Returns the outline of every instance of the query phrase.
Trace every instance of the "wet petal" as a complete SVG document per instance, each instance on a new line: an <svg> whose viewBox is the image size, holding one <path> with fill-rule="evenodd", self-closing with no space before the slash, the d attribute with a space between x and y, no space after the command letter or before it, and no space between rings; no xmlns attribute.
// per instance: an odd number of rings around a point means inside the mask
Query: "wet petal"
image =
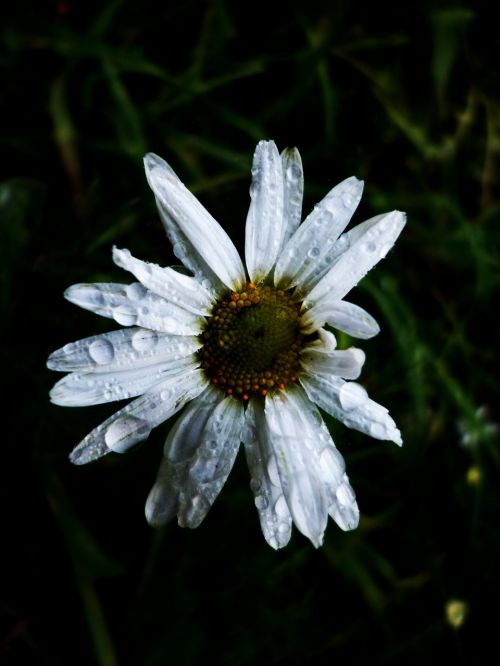
<svg viewBox="0 0 500 666"><path fill-rule="evenodd" d="M203 371L196 370L188 373L182 372L171 375L117 412L88 434L70 455L70 460L76 464L84 464L92 461L112 451L123 453L135 444L147 438L153 428L169 418L204 390L208 382Z"/></svg>
<svg viewBox="0 0 500 666"><path fill-rule="evenodd" d="M170 335L137 327L131 327L89 337L69 344L51 353L47 363L48 368L56 371L69 372L78 370L83 371L91 370L95 373L117 371L160 364L189 356L198 350L202 344L201 338L196 336L188 336Z"/></svg>
<svg viewBox="0 0 500 666"><path fill-rule="evenodd" d="M300 154L297 148L287 148L281 153L284 187L284 235L282 243L283 248L299 226L301 220L304 185L304 180L302 164Z"/></svg>
<svg viewBox="0 0 500 666"><path fill-rule="evenodd" d="M169 361L153 365L139 366L117 371L95 373L91 372L82 373L76 372L67 375L54 385L50 393L50 397L52 402L61 406L87 406L131 398L140 395L170 375L177 374L181 369L185 372L196 369L199 365L199 361L193 354L184 358L178 359L173 358Z"/></svg>
<svg viewBox="0 0 500 666"><path fill-rule="evenodd" d="M284 235L283 194L284 189L282 163L277 148L273 141L260 141L256 148L253 160L252 171L252 181L250 189L251 201L246 223L245 240L245 255L248 272L252 282L259 283L265 279L273 267L280 251Z"/></svg>
<svg viewBox="0 0 500 666"><path fill-rule="evenodd" d="M209 385L202 393L188 404L169 432L164 448L164 454L155 484L148 496L145 509L147 519L150 524L157 526L165 524L177 514L179 507L179 500L181 489L188 483L189 466L198 446L202 440L202 433L210 415L216 407L224 398L222 393Z"/></svg>
<svg viewBox="0 0 500 666"><path fill-rule="evenodd" d="M301 354L301 367L309 374L318 374L332 375L348 379L355 379L359 377L365 360L365 353L360 349L354 347L346 350L335 350L329 351L319 350L314 347L306 347Z"/></svg>
<svg viewBox="0 0 500 666"><path fill-rule="evenodd" d="M153 191L168 234L170 233L175 254L187 267L194 271L196 276L200 273L201 281L206 280L206 287L210 286L212 273L216 275L221 282L231 289L236 290L243 288L245 281L245 272L239 255L228 235L196 198L184 185L165 161L152 153L148 153L144 160L147 179L150 186ZM205 266L211 270L207 273ZM181 234L176 233L177 228Z"/></svg>
<svg viewBox="0 0 500 666"><path fill-rule="evenodd" d="M386 408L370 399L365 389L355 382L346 382L339 378L320 374L304 375L299 379L309 398L321 408L350 428L356 429L377 439L392 441L398 445L402 445L401 434Z"/></svg>
<svg viewBox="0 0 500 666"><path fill-rule="evenodd" d="M134 258L128 250L121 250L113 247L113 260L119 266L130 272L149 290L162 297L170 303L177 305L193 313L200 315L209 315L213 304L213 299L209 291L203 287L199 281L194 278L184 275L171 268L163 268L157 265Z"/></svg>
<svg viewBox="0 0 500 666"><path fill-rule="evenodd" d="M109 283L77 284L68 288L64 295L71 302L83 308L105 317L111 318L123 326L137 326L175 335L196 335L202 331L204 319L180 306L170 303L148 290L141 283L137 282L128 285Z"/></svg>
<svg viewBox="0 0 500 666"><path fill-rule="evenodd" d="M306 312L302 318L304 328L304 332L308 333L316 330L318 326L322 326L326 323L339 330L343 331L356 338L363 339L368 339L378 334L380 330L379 325L373 317L361 307L346 301L329 302L326 298L322 305Z"/></svg>
<svg viewBox="0 0 500 666"><path fill-rule="evenodd" d="M303 423L300 413L292 399L292 389L272 396L266 396L265 405L266 437L275 456L279 476L289 510L298 529L317 547L321 546L328 516L328 501L314 449L315 444Z"/></svg>
<svg viewBox="0 0 500 666"><path fill-rule="evenodd" d="M301 293L305 293L311 288L311 284L320 272L328 270L331 265L334 245L338 237L347 225L361 198L363 186L363 182L353 177L345 180L332 189L322 201L315 206L313 210L292 237L284 249L277 263L275 273L275 284L281 288L286 289L297 285Z"/></svg>
<svg viewBox="0 0 500 666"><path fill-rule="evenodd" d="M178 517L179 526L194 528L200 524L222 488L233 466L241 441L241 433L244 420L244 409L241 401L228 396L220 402L210 414L200 436L200 443L189 463L187 483L180 487Z"/></svg>
<svg viewBox="0 0 500 666"><path fill-rule="evenodd" d="M146 515L149 522L156 525L163 524L177 513L179 526L194 528L200 524L222 488L232 468L239 447L244 416L242 403L230 397L224 398L221 392L210 387L195 401L190 404L169 434L165 446L164 456L157 480L150 493L146 505Z"/></svg>
<svg viewBox="0 0 500 666"><path fill-rule="evenodd" d="M311 320L317 321L316 312L322 312L328 303L332 304L341 300L366 274L380 259L384 258L393 245L405 225L406 218L405 214L399 211L394 211L383 216L365 230L338 259L328 273L324 276L304 299L303 308L314 310L308 314Z"/></svg>
<svg viewBox="0 0 500 666"><path fill-rule="evenodd" d="M276 457L267 437L263 405L259 401L251 400L245 412L245 426L242 437L244 442L246 457L251 476L250 484L254 494L256 507L258 511L262 531L267 542L272 548L277 549L286 546L290 539L291 534L292 518L284 494L277 466Z"/></svg>
<svg viewBox="0 0 500 666"><path fill-rule="evenodd" d="M343 457L337 449L325 424L318 410L300 387L296 387L293 392L292 397L302 418L304 435L311 443L316 458L319 475L324 487L328 503L328 513L343 530L351 530L357 527L359 520L359 512L354 491L345 472L345 465Z"/></svg>

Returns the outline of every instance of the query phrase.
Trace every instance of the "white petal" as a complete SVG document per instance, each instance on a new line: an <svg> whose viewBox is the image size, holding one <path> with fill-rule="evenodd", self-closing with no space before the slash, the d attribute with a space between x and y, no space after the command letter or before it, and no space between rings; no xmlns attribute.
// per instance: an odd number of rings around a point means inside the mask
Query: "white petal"
<svg viewBox="0 0 500 666"><path fill-rule="evenodd" d="M177 512L179 526L194 528L200 524L222 488L232 468L239 446L244 416L242 403L230 397L224 398L222 393L210 386L199 398L188 406L169 434L165 446L164 458L156 481L146 503L146 515L149 522L156 525L165 523Z"/></svg>
<svg viewBox="0 0 500 666"><path fill-rule="evenodd" d="M334 303L341 300L362 278L381 259L386 256L404 227L406 219L405 214L398 211L394 211L381 217L376 224L371 226L356 240L350 246L338 259L331 269L319 282L304 299L304 307L320 311L324 308L326 303ZM314 311L309 314L311 320L318 321Z"/></svg>
<svg viewBox="0 0 500 666"><path fill-rule="evenodd" d="M304 349L301 355L301 366L308 374L322 374L338 376L347 379L355 379L359 377L363 365L365 361L365 353L360 349L354 347L346 350L338 350L327 352L311 346Z"/></svg>
<svg viewBox="0 0 500 666"><path fill-rule="evenodd" d="M251 476L251 487L254 493L255 503L259 516L262 531L267 542L272 548L277 549L286 546L290 539L291 534L292 518L284 494L277 468L276 457L266 437L266 429L263 406L259 401L251 400L245 412L245 426L242 436L244 442L247 461Z"/></svg>
<svg viewBox="0 0 500 666"><path fill-rule="evenodd" d="M350 177L334 187L320 203L316 205L311 213L297 230L284 249L277 263L275 273L275 284L284 289L298 285L300 292L304 293L311 288L311 284L319 273L328 270L332 261L332 254L334 245L339 235L347 225L361 198L363 186L363 182L354 177Z"/></svg>
<svg viewBox="0 0 500 666"><path fill-rule="evenodd" d="M184 372L172 375L146 392L141 396L121 409L88 434L70 455L70 460L76 464L84 464L92 461L112 451L122 453L135 444L147 438L152 429L180 410L186 403L201 393L208 383L204 372L197 370L188 373Z"/></svg>
<svg viewBox="0 0 500 666"><path fill-rule="evenodd" d="M337 342L334 334L326 329L320 328L316 329L316 327L309 332L317 332L318 337L311 342L307 343L307 349L316 349L320 351L325 351L329 352L334 350L337 346ZM301 330L304 330L302 324L301 326Z"/></svg>
<svg viewBox="0 0 500 666"><path fill-rule="evenodd" d="M187 482L190 462L200 444L203 429L210 415L215 408L224 398L222 392L210 386L196 398L189 403L168 433L164 448L164 455L158 473L157 479L148 496L145 509L146 517L149 523L156 526L163 525L178 513L180 490Z"/></svg>
<svg viewBox="0 0 500 666"><path fill-rule="evenodd" d="M252 181L250 189L251 202L246 222L245 241L245 253L247 268L251 281L257 283L262 282L273 268L281 248L284 234L283 199L284 184L281 158L273 141L259 141L254 154L252 169Z"/></svg>
<svg viewBox="0 0 500 666"><path fill-rule="evenodd" d="M67 372L91 370L96 373L155 365L190 356L202 346L201 337L189 336L170 335L136 327L131 327L89 337L68 344L52 353L47 361L47 365L51 370Z"/></svg>
<svg viewBox="0 0 500 666"><path fill-rule="evenodd" d="M132 398L142 394L156 384L165 380L168 375L177 374L181 371L188 372L199 367L199 360L193 355L180 359L175 359L155 365L140 366L118 371L96 373L92 372L83 373L75 372L67 375L55 384L50 393L50 397L52 402L61 406L87 406Z"/></svg>
<svg viewBox="0 0 500 666"><path fill-rule="evenodd" d="M148 182L155 195L157 203L168 233L174 229L171 239L175 255L187 266L193 270L202 273L204 279L210 281L210 275L203 270L204 266L208 266L211 272L216 275L223 284L234 290L243 288L245 281L245 272L239 255L228 235L194 196L188 190L165 161L150 152L144 160ZM180 230L181 235L175 233L175 226Z"/></svg>
<svg viewBox="0 0 500 666"><path fill-rule="evenodd" d="M331 302L325 299L320 307L319 305L312 310L306 312L302 318L304 332L309 333L317 329L318 326L322 326L326 323L335 328L345 332L354 337L362 339L368 339L378 334L380 330L378 323L370 314L360 307L347 301L341 301Z"/></svg>
<svg viewBox="0 0 500 666"><path fill-rule="evenodd" d="M314 452L314 444L305 428L299 412L291 398L292 390L265 398L265 414L268 442L274 453L281 483L289 510L298 529L317 547L321 545L328 516L328 501Z"/></svg>
<svg viewBox="0 0 500 666"><path fill-rule="evenodd" d="M283 248L299 226L301 220L304 183L303 169L300 154L297 148L287 148L281 154L284 185L284 235L282 245Z"/></svg>
<svg viewBox="0 0 500 666"><path fill-rule="evenodd" d="M137 282L129 285L108 283L78 284L69 287L64 294L68 301L102 316L108 317L113 319L122 326L138 326L175 335L196 335L203 330L203 318L177 305L170 303L148 290L141 283Z"/></svg>
<svg viewBox="0 0 500 666"><path fill-rule="evenodd" d="M222 488L233 466L241 441L241 433L244 420L244 409L241 402L231 397L226 397L213 410L201 432L199 445L189 463L187 483L180 488L178 516L179 526L194 528L200 524Z"/></svg>
<svg viewBox="0 0 500 666"><path fill-rule="evenodd" d="M171 268L163 268L157 265L134 258L128 250L121 250L113 247L113 260L119 266L132 273L145 287L169 302L179 306L195 314L208 315L212 308L213 300L209 291L203 287L199 281L194 278L184 275Z"/></svg>
<svg viewBox="0 0 500 666"><path fill-rule="evenodd" d="M345 472L345 465L343 457L337 449L325 424L318 410L299 387L296 387L291 395L301 416L306 439L311 442L312 453L317 459L317 469L327 497L329 514L343 530L351 530L357 527L359 520L359 512L354 491Z"/></svg>
<svg viewBox="0 0 500 666"><path fill-rule="evenodd" d="M356 429L377 439L394 441L398 446L402 444L401 435L387 409L369 398L365 389L354 382L346 382L339 378L318 374L301 376L300 381L311 401L340 421L350 428Z"/></svg>

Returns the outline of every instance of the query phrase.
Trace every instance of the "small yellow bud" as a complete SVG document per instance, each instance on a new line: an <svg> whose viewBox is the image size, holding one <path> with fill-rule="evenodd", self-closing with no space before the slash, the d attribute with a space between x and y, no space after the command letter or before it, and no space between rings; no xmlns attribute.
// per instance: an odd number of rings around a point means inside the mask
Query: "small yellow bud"
<svg viewBox="0 0 500 666"><path fill-rule="evenodd" d="M447 601L445 608L445 613L448 624L454 629L459 629L464 624L468 611L468 606L464 601L456 599Z"/></svg>

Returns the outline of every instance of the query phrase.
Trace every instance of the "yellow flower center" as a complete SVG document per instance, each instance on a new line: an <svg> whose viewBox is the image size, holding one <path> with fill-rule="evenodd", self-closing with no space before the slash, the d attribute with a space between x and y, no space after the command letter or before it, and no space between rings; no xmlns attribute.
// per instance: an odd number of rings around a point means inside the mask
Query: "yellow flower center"
<svg viewBox="0 0 500 666"><path fill-rule="evenodd" d="M295 382L299 366L299 354L305 338L300 329L300 304L293 301L290 293L267 286L257 287L250 283L244 292L233 292L218 301L202 335L204 344L200 352L202 364L212 383L220 387L229 395L233 395L247 401L254 395L264 396L269 392L282 389L290 382Z"/></svg>

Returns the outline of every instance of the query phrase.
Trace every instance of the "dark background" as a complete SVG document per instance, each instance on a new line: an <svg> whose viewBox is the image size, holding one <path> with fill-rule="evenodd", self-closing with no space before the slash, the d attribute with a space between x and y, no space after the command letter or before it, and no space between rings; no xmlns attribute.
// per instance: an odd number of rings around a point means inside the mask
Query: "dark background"
<svg viewBox="0 0 500 666"><path fill-rule="evenodd" d="M498 650L499 473L497 332L499 267L500 109L499 22L487 3L426 1L392 5L382 2L279 3L110 1L105 2L13 2L1 17L0 94L1 126L0 244L2 355L2 573L0 611L0 663L7 664L87 665L282 664L483 664L489 650ZM394 250L350 296L379 319L383 333L361 344L368 356L361 381L374 399L387 406L403 432L404 448L370 439L329 421L357 494L363 517L358 530L346 534L330 523L323 548L317 551L296 530L289 546L276 554L261 536L243 455L202 526L191 533L171 524L158 532L147 527L143 514L144 501L154 479L168 423L155 430L147 442L125 456L112 455L88 467L71 467L66 455L81 438L114 410L114 406L70 410L50 405L47 393L57 376L45 369L46 355L67 342L113 328L113 324L65 303L61 292L75 281L128 281L110 259L111 244L129 248L136 256L166 265L174 261L143 174L142 155L150 149L165 157L242 249L252 152L261 138L273 138L280 147L299 146L306 177L305 213L335 184L353 173L367 182L355 223L394 207L408 212L408 224ZM461 601L463 618L446 605Z"/></svg>

